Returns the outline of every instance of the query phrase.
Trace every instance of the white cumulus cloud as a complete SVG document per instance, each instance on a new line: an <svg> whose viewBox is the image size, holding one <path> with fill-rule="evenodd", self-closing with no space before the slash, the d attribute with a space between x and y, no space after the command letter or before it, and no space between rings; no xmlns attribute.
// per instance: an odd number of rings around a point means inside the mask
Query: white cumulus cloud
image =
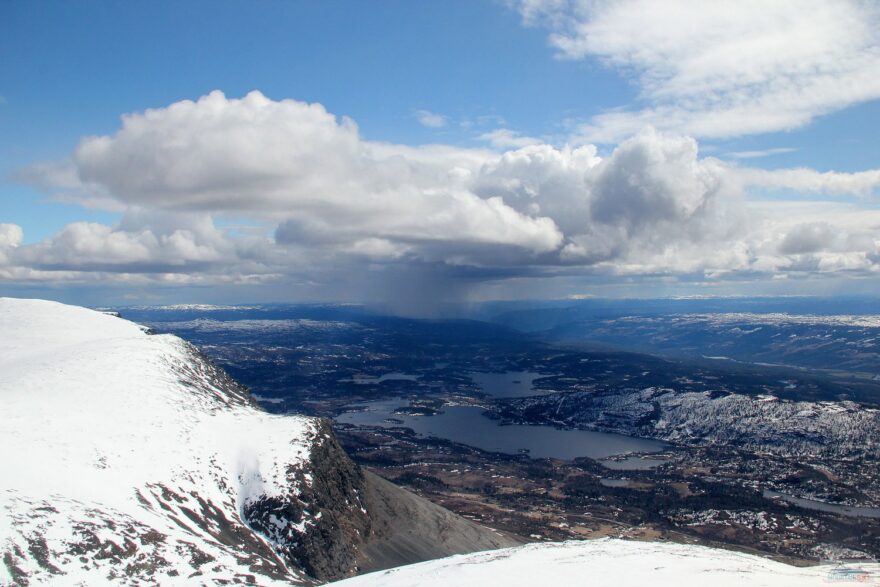
<svg viewBox="0 0 880 587"><path fill-rule="evenodd" d="M510 134L507 150L498 151L437 145L416 147L366 140L352 120L334 116L318 104L269 99L256 91L236 100L216 91L200 99L126 115L116 134L84 138L65 162L33 165L22 176L66 200L125 210L118 224L73 223L42 242L23 246L20 227L0 224L0 260L4 278L21 280L116 279L170 283L339 283L341 288L384 286L417 280L432 286L420 296L440 295L441 290L459 293L475 284L558 275L688 275L703 279L740 273L874 271L878 268L877 213L868 205L880 182L880 171L841 173L799 169L759 170L701 156L695 138L648 128L621 142L603 158L595 145L555 146ZM820 212L795 199L771 205L748 197L749 187L861 198L862 206L847 201ZM214 220L243 221L256 227L244 235Z"/></svg>

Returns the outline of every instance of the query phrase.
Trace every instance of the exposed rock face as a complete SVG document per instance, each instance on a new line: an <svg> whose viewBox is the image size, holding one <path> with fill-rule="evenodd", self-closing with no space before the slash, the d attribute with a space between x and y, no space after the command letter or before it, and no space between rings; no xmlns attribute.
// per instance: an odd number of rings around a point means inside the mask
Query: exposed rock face
<svg viewBox="0 0 880 587"><path fill-rule="evenodd" d="M309 469L297 472L310 480L294 500L264 499L246 506L244 513L249 526L270 540L288 565L305 570L308 575L319 580L329 580L452 555L507 547L522 543L519 539L470 522L357 466L341 448L328 422L322 421L314 440ZM297 532L284 532L281 528L302 528Z"/></svg>
<svg viewBox="0 0 880 587"><path fill-rule="evenodd" d="M319 580L329 580L354 574L359 546L371 536L371 518L362 497L365 492L366 481L363 471L350 460L339 445L328 423L321 422L314 438L308 468L294 471L301 481L298 495L283 499L276 497L265 497L249 503L245 506L243 514L249 526L272 542L276 550L289 566L303 569L309 576Z"/></svg>
<svg viewBox="0 0 880 587"><path fill-rule="evenodd" d="M369 572L452 555L490 550L521 544L521 539L480 526L395 485L370 472L366 472L367 503L371 518L373 532L371 537L362 545L358 562L359 572Z"/></svg>
<svg viewBox="0 0 880 587"><path fill-rule="evenodd" d="M269 415L258 408L249 393L187 343L170 335L151 335L133 323L97 312L43 301L0 299L0 403L3 407L0 430L0 585L75 584L212 584L309 585L357 573L457 553L515 544L513 540L471 523L362 471L345 455L326 421L303 417Z"/></svg>

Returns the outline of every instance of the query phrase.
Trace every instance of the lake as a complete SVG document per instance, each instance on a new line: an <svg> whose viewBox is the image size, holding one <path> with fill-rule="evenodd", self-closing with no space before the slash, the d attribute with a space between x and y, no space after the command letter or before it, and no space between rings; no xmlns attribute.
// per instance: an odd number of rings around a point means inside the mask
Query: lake
<svg viewBox="0 0 880 587"><path fill-rule="evenodd" d="M407 400L396 399L371 402L363 405L364 410L345 412L336 418L336 422L361 426L400 427L410 428L420 435L437 437L472 446L483 450L513 454L526 452L532 457L570 460L580 457L597 459L637 452L649 453L662 451L669 446L660 441L592 431L561 429L544 426L518 425L503 425L482 415L484 410L478 407L464 406L445 407L442 413L431 416L414 416L403 414L393 414L394 410L408 406ZM609 468L620 469L645 469L663 462L655 459L634 459L601 463Z"/></svg>
<svg viewBox="0 0 880 587"><path fill-rule="evenodd" d="M516 397L527 397L547 393L534 390L533 385L534 380L544 376L538 373L525 371L511 371L502 373L484 372L469 372L468 374L484 393L497 397L511 398Z"/></svg>
<svg viewBox="0 0 880 587"><path fill-rule="evenodd" d="M625 479L620 479L600 478L599 482L602 486L616 488L626 488L630 486L631 482Z"/></svg>
<svg viewBox="0 0 880 587"><path fill-rule="evenodd" d="M410 374L396 372L392 372L377 377L358 374L352 377L354 378L338 380L341 382L354 383L360 385L366 385L379 384L385 381L417 381L419 376Z"/></svg>
<svg viewBox="0 0 880 587"><path fill-rule="evenodd" d="M880 518L880 508L849 506L801 498L765 489L763 492L764 497L773 498L778 498L803 508L812 510L839 514L844 516L853 517Z"/></svg>

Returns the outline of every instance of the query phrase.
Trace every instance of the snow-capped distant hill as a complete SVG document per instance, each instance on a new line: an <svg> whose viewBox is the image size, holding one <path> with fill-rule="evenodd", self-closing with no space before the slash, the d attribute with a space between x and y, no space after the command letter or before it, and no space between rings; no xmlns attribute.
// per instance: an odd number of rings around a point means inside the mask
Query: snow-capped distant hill
<svg viewBox="0 0 880 587"><path fill-rule="evenodd" d="M845 582L874 584L879 579L877 565L849 565L800 568L749 555L697 546L666 543L654 543L601 539L602 540L533 544L521 547L452 557L364 575L334 583L337 587L484 587L490 585L509 587L559 586L666 587L806 587Z"/></svg>
<svg viewBox="0 0 880 587"><path fill-rule="evenodd" d="M606 430L635 436L652 437L675 443L737 446L760 452L788 456L817 457L854 460L858 462L876 462L880 456L880 409L863 407L853 402L818 402L781 400L773 396L750 396L732 393L716 394L709 392L679 392L672 388L649 387L642 389L627 388L565 393L507 400L495 410L505 419Z"/></svg>
<svg viewBox="0 0 880 587"><path fill-rule="evenodd" d="M526 310L498 316L494 321L523 331L536 332L549 340L607 345L617 349L693 359L717 359L765 365L787 365L810 369L825 369L835 372L844 371L880 375L880 314L843 314L730 311L736 305L732 301L729 306L721 306L708 313L681 312L672 308L656 311L630 306L617 313L591 313L581 310ZM846 310L846 303L839 300L835 310ZM824 307L818 303L813 311L821 311Z"/></svg>
<svg viewBox="0 0 880 587"><path fill-rule="evenodd" d="M512 545L517 542L457 517L449 512L364 473L346 457L326 423L312 418L269 415L258 408L246 391L184 341L172 335L153 335L137 325L112 315L46 301L0 298L0 559L0 585L143 584L304 584L347 576L360 569L380 568L447 555Z"/></svg>

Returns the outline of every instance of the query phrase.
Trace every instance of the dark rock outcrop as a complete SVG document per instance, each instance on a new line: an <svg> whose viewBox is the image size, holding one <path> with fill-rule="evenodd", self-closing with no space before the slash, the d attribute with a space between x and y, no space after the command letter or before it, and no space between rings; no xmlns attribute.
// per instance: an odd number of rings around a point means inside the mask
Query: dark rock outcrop
<svg viewBox="0 0 880 587"><path fill-rule="evenodd" d="M264 499L247 505L243 514L250 527L268 539L288 565L302 569L317 581L326 581L451 555L512 546L523 543L519 539L470 522L357 466L341 448L328 422L322 420L314 440L309 469L296 471L301 489L296 500Z"/></svg>

